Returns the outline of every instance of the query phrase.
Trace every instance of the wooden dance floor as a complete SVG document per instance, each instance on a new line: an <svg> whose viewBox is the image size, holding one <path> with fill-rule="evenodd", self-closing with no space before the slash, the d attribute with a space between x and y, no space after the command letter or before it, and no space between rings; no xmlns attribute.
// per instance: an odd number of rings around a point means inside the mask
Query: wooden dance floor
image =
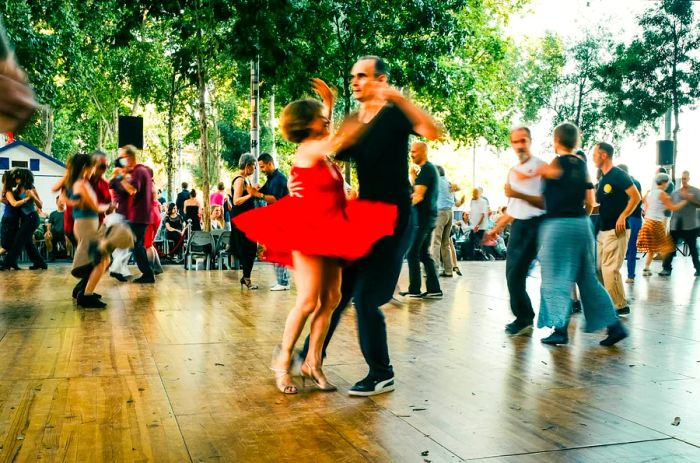
<svg viewBox="0 0 700 463"><path fill-rule="evenodd" d="M297 396L284 396L276 391L268 365L295 293L268 291L275 274L268 264L256 264L252 279L263 286L258 292L240 288L238 272L185 271L180 267L168 267L155 286L139 286L106 279L98 289L109 304L106 310L78 310L69 296L74 281L66 264L52 265L47 272L0 272L0 461L93 462L458 462L581 462L700 461L700 278L694 278L689 260L681 258L671 278L639 278L632 290L632 313L626 320L632 336L611 350L597 345L604 333L583 334L581 316L573 316L570 346L557 348L540 345L540 330L531 337L506 337L502 326L510 320L503 262L461 263L464 276L441 281L446 295L442 301L414 301L386 308L391 356L397 375L397 391L372 398L351 398L344 392L367 373L359 350L353 310L348 310L330 346L326 372L341 391L329 394L307 389ZM539 279L529 278L529 287L537 303Z"/></svg>

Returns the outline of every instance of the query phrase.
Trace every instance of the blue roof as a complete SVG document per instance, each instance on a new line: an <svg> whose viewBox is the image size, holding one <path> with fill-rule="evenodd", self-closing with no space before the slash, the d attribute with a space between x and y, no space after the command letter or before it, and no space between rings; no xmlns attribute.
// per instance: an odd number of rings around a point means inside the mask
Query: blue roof
<svg viewBox="0 0 700 463"><path fill-rule="evenodd" d="M17 140L10 144L4 146L0 148L0 155L5 151L17 146L23 146L40 156L64 168L66 167L64 163L57 159L43 152L34 146L24 142Z"/></svg>

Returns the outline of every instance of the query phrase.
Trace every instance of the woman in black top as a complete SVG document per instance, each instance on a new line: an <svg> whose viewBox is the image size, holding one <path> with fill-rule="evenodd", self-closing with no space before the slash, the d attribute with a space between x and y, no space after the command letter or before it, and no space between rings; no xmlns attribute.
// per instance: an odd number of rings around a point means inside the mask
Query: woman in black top
<svg viewBox="0 0 700 463"><path fill-rule="evenodd" d="M179 215L177 207L175 203L169 203L165 220L166 234L167 239L177 244L184 232L184 225L181 216Z"/></svg>
<svg viewBox="0 0 700 463"><path fill-rule="evenodd" d="M253 190L246 178L254 173L257 161L255 157L247 153L241 156L239 160L239 170L233 180L231 189L233 196L233 203L231 214L232 219L238 215L255 208L255 197L260 194ZM232 224L231 240L230 244L234 254L240 261L243 268L243 276L240 281L242 286L244 285L249 289L258 289L257 285L251 283L251 274L257 251L257 244L247 238L243 232L239 230Z"/></svg>
<svg viewBox="0 0 700 463"><path fill-rule="evenodd" d="M200 212L200 207L199 203L196 198L196 190L192 189L190 193L190 198L184 202L185 214L185 220L191 220L191 231L201 231Z"/></svg>
<svg viewBox="0 0 700 463"><path fill-rule="evenodd" d="M609 347L628 336L618 318L610 297L596 276L593 237L588 216L594 203L593 190L585 162L573 154L579 143L579 130L574 124L564 123L556 128L554 134L554 147L558 156L551 164L542 166L540 173L545 179L544 195L547 212L540 229L539 239L541 247L539 255L542 276L541 293L541 304L537 327L554 327L554 333L541 341L546 344L556 345L568 343L568 324L572 309L570 293L573 282L578 284L586 321L585 332L592 332L608 326L608 336L599 343Z"/></svg>

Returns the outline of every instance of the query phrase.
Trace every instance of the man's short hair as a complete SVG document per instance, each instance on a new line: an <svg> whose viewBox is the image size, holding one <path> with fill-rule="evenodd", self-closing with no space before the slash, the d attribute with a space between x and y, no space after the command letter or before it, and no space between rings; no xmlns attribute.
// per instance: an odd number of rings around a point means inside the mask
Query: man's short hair
<svg viewBox="0 0 700 463"><path fill-rule="evenodd" d="M580 136L580 132L577 126L573 124L568 122L564 122L556 127L554 130L554 137L561 145L570 150L574 150L578 145Z"/></svg>
<svg viewBox="0 0 700 463"><path fill-rule="evenodd" d="M660 167L657 169L657 173L662 173L666 174L667 172L667 171L664 167Z"/></svg>
<svg viewBox="0 0 700 463"><path fill-rule="evenodd" d="M596 146L607 154L609 158L612 158L614 154L614 149L612 145L608 143L604 142L598 142Z"/></svg>
<svg viewBox="0 0 700 463"><path fill-rule="evenodd" d="M510 132L511 135L515 132L519 130L524 130L527 134L527 135L530 140L532 139L531 132L530 128L526 126L516 126L511 129Z"/></svg>
<svg viewBox="0 0 700 463"><path fill-rule="evenodd" d="M259 155L257 160L267 164L274 161L273 157L268 153L263 153Z"/></svg>
<svg viewBox="0 0 700 463"><path fill-rule="evenodd" d="M360 57L358 61L368 60L372 60L374 63L375 77L379 76L384 75L388 77L389 76L388 69L386 63L383 59L378 56L374 55L367 55Z"/></svg>
<svg viewBox="0 0 700 463"><path fill-rule="evenodd" d="M183 190L184 189L187 189L188 187L188 183L186 182L182 182L181 186Z"/></svg>
<svg viewBox="0 0 700 463"><path fill-rule="evenodd" d="M219 182L217 186L217 188L219 191L223 191L225 188L225 186L223 182Z"/></svg>
<svg viewBox="0 0 700 463"><path fill-rule="evenodd" d="M134 159L136 158L137 150L137 148L133 145L129 144L122 147L121 148L127 156L128 156Z"/></svg>

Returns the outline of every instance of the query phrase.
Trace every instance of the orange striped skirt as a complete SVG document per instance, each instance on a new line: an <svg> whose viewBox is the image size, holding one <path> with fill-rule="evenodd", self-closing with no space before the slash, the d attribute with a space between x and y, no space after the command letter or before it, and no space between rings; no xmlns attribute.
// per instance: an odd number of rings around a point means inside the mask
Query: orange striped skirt
<svg viewBox="0 0 700 463"><path fill-rule="evenodd" d="M639 233L637 240L637 248L640 252L665 254L673 251L675 248L674 244L667 232L665 222L651 219L645 219Z"/></svg>

